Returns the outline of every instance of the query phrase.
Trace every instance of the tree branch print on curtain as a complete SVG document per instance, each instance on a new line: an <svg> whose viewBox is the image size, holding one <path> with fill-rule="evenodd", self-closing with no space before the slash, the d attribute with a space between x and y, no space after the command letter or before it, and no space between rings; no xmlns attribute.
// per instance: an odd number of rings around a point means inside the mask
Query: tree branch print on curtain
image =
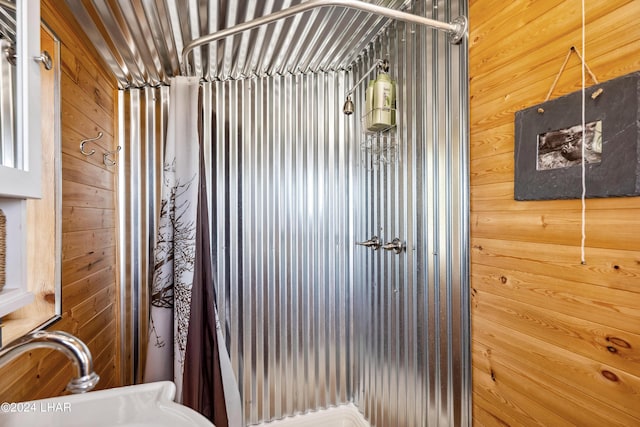
<svg viewBox="0 0 640 427"><path fill-rule="evenodd" d="M173 185L170 178L165 179L165 187L169 189L169 199L162 198L156 245L154 256L154 279L152 284L151 301L151 306L174 309L174 299L176 308L182 311L177 314L179 355L183 354L186 347L186 332L188 324L189 313L183 309L190 306L190 289L192 284L195 256L195 240L196 224L195 219L189 215L193 206L193 201L188 199L191 187L197 185L196 174L184 184L178 179ZM171 166L165 165L164 172L165 176L171 177L175 176L175 161ZM152 330L151 337L154 341L153 345L164 346L165 342Z"/></svg>
<svg viewBox="0 0 640 427"><path fill-rule="evenodd" d="M184 367L184 359L190 314L191 290L193 281L196 244L195 237L196 230L199 175L199 143L197 126L199 79L191 77L176 77L171 80L169 112L165 145L162 184L162 198L155 245L149 333L149 344L144 377L145 382L165 380L172 380L176 385L176 401L180 402L182 398L182 382Z"/></svg>

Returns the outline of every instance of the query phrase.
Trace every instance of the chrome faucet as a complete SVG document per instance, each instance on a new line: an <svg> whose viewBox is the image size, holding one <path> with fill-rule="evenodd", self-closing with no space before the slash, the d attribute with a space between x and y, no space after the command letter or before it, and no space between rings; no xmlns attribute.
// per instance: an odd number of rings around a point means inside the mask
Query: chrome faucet
<svg viewBox="0 0 640 427"><path fill-rule="evenodd" d="M61 331L36 331L28 334L9 343L0 350L0 366L1 366L23 353L36 348L51 348L62 352L70 359L76 369L77 376L68 383L66 389L72 393L83 393L91 390L95 387L99 380L99 376L93 371L93 363L90 351L83 342L71 334Z"/></svg>
<svg viewBox="0 0 640 427"><path fill-rule="evenodd" d="M374 236L369 239L365 241L361 242L356 242L357 245L359 245L372 248L373 250L377 250L378 249L382 246L382 242L380 238L376 236Z"/></svg>
<svg viewBox="0 0 640 427"><path fill-rule="evenodd" d="M405 248L405 244L398 238L394 238L392 241L382 245L382 249L386 250L387 251L392 251L396 254L398 254L402 253Z"/></svg>

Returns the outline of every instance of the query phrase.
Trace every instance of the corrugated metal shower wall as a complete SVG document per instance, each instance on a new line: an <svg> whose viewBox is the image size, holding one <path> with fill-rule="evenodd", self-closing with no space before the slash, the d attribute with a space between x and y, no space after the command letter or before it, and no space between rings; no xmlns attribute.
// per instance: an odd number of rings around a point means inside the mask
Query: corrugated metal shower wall
<svg viewBox="0 0 640 427"><path fill-rule="evenodd" d="M122 353L122 370L125 384L142 381L143 364L146 356L149 307L148 292L152 278L155 237L155 222L159 215L161 175L163 160L163 151L168 111L169 86L118 91L119 113L119 140L122 147L118 158L119 202L119 229L120 281L123 291L120 296L122 335L121 349L131 349L130 353Z"/></svg>
<svg viewBox="0 0 640 427"><path fill-rule="evenodd" d="M341 107L346 89L343 73L311 73L204 84L205 111L213 111L212 128L212 154L213 255L218 287L219 314L228 328L226 340L244 401L246 422L253 423L347 402L350 396L351 289L351 237L353 211L351 204L352 156L345 142L345 122Z"/></svg>
<svg viewBox="0 0 640 427"><path fill-rule="evenodd" d="M380 427L449 426L470 425L470 382L468 272L468 140L467 45L452 46L443 33L400 23L391 27L353 69L353 75L361 75L378 58L389 59L391 66L390 75L397 80L397 129L391 133L397 143L399 161L372 165L370 156L361 161L354 176L354 230L357 241L377 235L386 243L398 238L406 244L406 251L400 254L360 248L354 254L353 307L354 326L353 354L355 402L373 424ZM445 21L466 13L466 2L453 0L434 3L424 1L416 2L413 13ZM358 105L364 105L365 81L358 93ZM348 144L356 146L357 135L350 135Z"/></svg>

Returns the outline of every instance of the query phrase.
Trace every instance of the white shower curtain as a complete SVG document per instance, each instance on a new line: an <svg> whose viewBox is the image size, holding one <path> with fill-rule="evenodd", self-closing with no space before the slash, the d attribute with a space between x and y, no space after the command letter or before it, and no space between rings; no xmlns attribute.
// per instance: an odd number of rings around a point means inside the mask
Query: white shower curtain
<svg viewBox="0 0 640 427"><path fill-rule="evenodd" d="M149 342L144 376L144 382L171 380L176 384L176 402L182 402L185 361L191 306L192 288L194 284L194 266L196 259L196 232L198 217L198 192L200 184L200 144L198 132L198 119L201 111L198 103L199 77L174 77L170 84L170 101L165 144L161 194L161 207L157 224L150 312ZM220 366L228 426L239 427L243 424L241 402L237 383L219 325L216 320L216 331ZM215 305L212 310L218 320ZM192 363L204 363L202 359Z"/></svg>
<svg viewBox="0 0 640 427"><path fill-rule="evenodd" d="M193 282L199 174L198 103L199 78L195 77L174 77L170 84L170 100L164 156L161 197L161 206L156 237L150 316L149 344L144 376L145 382L168 380L173 380L177 387L176 401L182 401L182 380L184 368L184 358L190 310L191 288Z"/></svg>

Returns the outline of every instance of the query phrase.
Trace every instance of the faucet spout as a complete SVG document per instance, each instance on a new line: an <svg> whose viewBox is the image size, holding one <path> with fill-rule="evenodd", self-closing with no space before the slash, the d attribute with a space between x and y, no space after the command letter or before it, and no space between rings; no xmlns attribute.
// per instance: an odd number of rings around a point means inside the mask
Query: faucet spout
<svg viewBox="0 0 640 427"><path fill-rule="evenodd" d="M61 331L35 331L15 340L0 349L0 366L1 366L23 353L36 348L48 348L58 350L68 357L76 369L76 377L69 382L66 388L72 393L83 393L91 390L95 387L99 380L99 376L93 371L93 362L91 353L87 346L80 340L71 334Z"/></svg>

